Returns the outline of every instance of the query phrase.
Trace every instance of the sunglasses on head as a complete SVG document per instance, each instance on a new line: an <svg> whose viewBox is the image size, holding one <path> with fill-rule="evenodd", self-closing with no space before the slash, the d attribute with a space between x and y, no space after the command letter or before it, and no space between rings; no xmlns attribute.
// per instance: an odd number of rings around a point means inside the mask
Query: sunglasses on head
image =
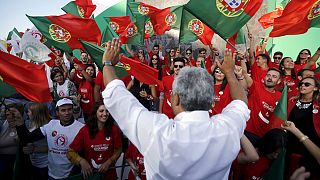
<svg viewBox="0 0 320 180"><path fill-rule="evenodd" d="M174 68L179 68L177 67L182 68L185 66L181 65L174 65Z"/></svg>
<svg viewBox="0 0 320 180"><path fill-rule="evenodd" d="M306 87L313 86L315 86L308 82L299 82L298 86L299 84L299 87L303 85Z"/></svg>
<svg viewBox="0 0 320 180"><path fill-rule="evenodd" d="M281 59L281 57L273 57L273 59Z"/></svg>

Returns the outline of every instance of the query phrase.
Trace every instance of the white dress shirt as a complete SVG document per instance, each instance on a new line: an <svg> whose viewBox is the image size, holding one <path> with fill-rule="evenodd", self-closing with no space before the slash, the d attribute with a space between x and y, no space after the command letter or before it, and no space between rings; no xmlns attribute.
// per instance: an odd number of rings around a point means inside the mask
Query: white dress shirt
<svg viewBox="0 0 320 180"><path fill-rule="evenodd" d="M103 92L104 103L111 114L123 132L138 149L144 157L144 163L147 175L147 179L166 179L170 180L174 179L193 180L203 179L218 180L227 179L232 162L236 157L240 149L240 139L242 136L250 113L248 107L243 101L237 100L232 101L221 113L210 118L208 111L196 111L179 113L175 118L170 120L166 115L148 111L139 102L125 87L122 81L118 80L112 80Z"/></svg>

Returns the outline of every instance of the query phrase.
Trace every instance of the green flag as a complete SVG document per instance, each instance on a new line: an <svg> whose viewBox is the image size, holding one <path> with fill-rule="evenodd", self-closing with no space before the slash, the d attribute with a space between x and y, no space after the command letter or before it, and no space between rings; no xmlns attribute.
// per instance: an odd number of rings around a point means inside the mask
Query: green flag
<svg viewBox="0 0 320 180"><path fill-rule="evenodd" d="M270 129L275 128L280 128L283 123L287 121L287 116L288 98L288 87L286 83L282 92L281 97L279 101L276 106L274 111L270 118L269 123L270 121Z"/></svg>
<svg viewBox="0 0 320 180"><path fill-rule="evenodd" d="M1 80L0 81L0 97L8 97L16 93L17 93L15 89L11 86L5 83Z"/></svg>
<svg viewBox="0 0 320 180"><path fill-rule="evenodd" d="M12 31L10 31L7 37L7 40L11 40L14 39L12 40L21 39L21 36L19 32L15 27Z"/></svg>
<svg viewBox="0 0 320 180"><path fill-rule="evenodd" d="M283 148L278 156L276 160L274 160L274 161L266 174L263 179L266 180L284 180L285 162L285 160L286 150Z"/></svg>
<svg viewBox="0 0 320 180"><path fill-rule="evenodd" d="M222 38L227 39L231 37L241 29L252 17L257 11L260 7L262 3L262 0L218 0L190 0L184 7L191 13L200 20L211 28L215 33L219 34Z"/></svg>

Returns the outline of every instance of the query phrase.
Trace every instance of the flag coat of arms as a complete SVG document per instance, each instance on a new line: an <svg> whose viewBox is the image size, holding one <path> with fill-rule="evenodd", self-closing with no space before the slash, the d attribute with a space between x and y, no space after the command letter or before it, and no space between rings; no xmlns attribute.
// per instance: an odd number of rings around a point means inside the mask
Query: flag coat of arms
<svg viewBox="0 0 320 180"><path fill-rule="evenodd" d="M260 7L263 1L261 0L200 0L202 1L196 0L190 0L184 7L185 9L211 28L214 32L219 34L222 38L227 39L231 37L241 29L252 17L257 11Z"/></svg>
<svg viewBox="0 0 320 180"><path fill-rule="evenodd" d="M46 16L38 17L28 16L29 19L41 33L46 39L51 40L52 45L56 47L65 51L70 52L74 49L84 49L79 41L79 39L85 40L91 42L100 44L101 34L100 30L98 26L94 20L90 18L82 18L74 16L70 14L67 14L59 16Z"/></svg>

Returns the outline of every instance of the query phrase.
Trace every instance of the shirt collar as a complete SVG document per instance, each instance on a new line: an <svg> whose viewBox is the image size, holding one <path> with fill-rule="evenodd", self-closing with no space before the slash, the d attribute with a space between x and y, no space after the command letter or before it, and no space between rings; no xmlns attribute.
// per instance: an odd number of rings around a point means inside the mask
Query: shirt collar
<svg viewBox="0 0 320 180"><path fill-rule="evenodd" d="M202 111L198 110L200 111L185 111L180 113L175 116L174 121L191 121L208 120L210 118L209 113L208 111Z"/></svg>

